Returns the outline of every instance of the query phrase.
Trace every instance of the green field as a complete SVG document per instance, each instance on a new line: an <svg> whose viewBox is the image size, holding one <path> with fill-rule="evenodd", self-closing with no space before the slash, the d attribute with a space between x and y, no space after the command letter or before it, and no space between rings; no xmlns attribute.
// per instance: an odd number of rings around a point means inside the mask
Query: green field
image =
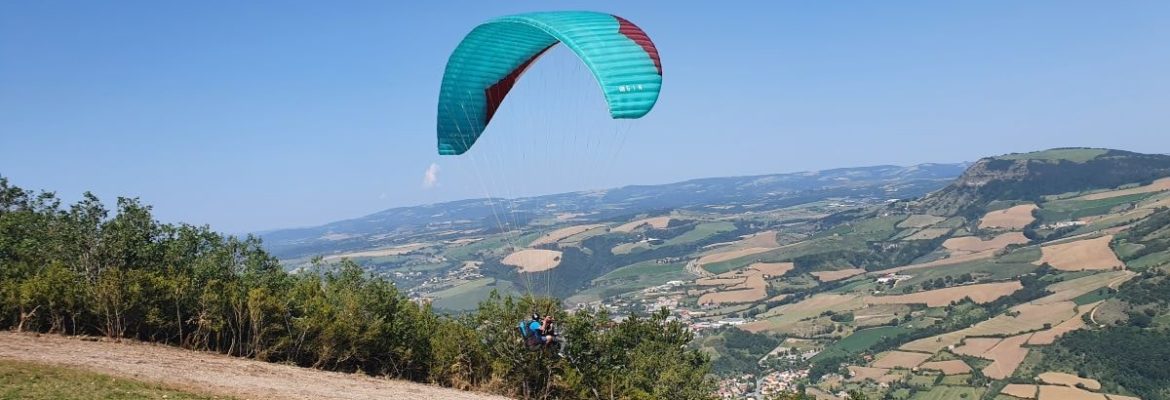
<svg viewBox="0 0 1170 400"><path fill-rule="evenodd" d="M1150 268L1162 266L1170 264L1170 252L1164 251L1146 255L1137 259L1126 262L1127 267L1139 271L1143 271Z"/></svg>
<svg viewBox="0 0 1170 400"><path fill-rule="evenodd" d="M687 277L691 276L684 271L685 263L674 263L662 264L658 263L653 260L649 260L621 267L593 280L595 284L603 283L607 281L630 278L635 278L639 280L651 280L664 282L675 279L666 279L665 276L680 277Z"/></svg>
<svg viewBox="0 0 1170 400"><path fill-rule="evenodd" d="M1112 297L1113 293L1103 288L1104 289L1098 289L1077 297L1072 300L1078 305L1090 304L1091 303L1107 299Z"/></svg>
<svg viewBox="0 0 1170 400"><path fill-rule="evenodd" d="M1140 201L1157 193L1139 193L1095 200L1059 200L1043 203L1036 214L1042 221L1049 222L1069 220L1092 216L1107 214L1114 208L1121 205Z"/></svg>
<svg viewBox="0 0 1170 400"><path fill-rule="evenodd" d="M680 235L667 240L660 244L654 245L644 242L626 244L618 246L613 249L613 254L626 254L633 253L665 247L695 243L706 239L714 235L725 232L734 231L736 228L733 223L724 221L716 222L700 223L690 230Z"/></svg>
<svg viewBox="0 0 1170 400"><path fill-rule="evenodd" d="M736 229L734 223L723 221L715 222L701 223L697 225L692 229L678 236L665 241L663 244L657 247L680 245L694 243L705 239L719 233L732 231Z"/></svg>
<svg viewBox="0 0 1170 400"><path fill-rule="evenodd" d="M685 263L656 264L652 259L619 268L593 280L593 286L578 293L575 297L591 299L599 299L622 294L664 284L672 280L690 280L695 276L685 271Z"/></svg>
<svg viewBox="0 0 1170 400"><path fill-rule="evenodd" d="M918 373L910 375L907 383L912 386L928 389L934 386L938 376L938 374L916 374Z"/></svg>
<svg viewBox="0 0 1170 400"><path fill-rule="evenodd" d="M199 395L166 388L162 386L121 378L79 370L33 363L0 360L0 399L26 399L30 400L51 399L55 400L108 399L231 399L228 397Z"/></svg>
<svg viewBox="0 0 1170 400"><path fill-rule="evenodd" d="M949 276L954 279L968 272L978 279L989 280L1001 280L1015 277L1035 270L1039 266L1026 262L1001 263L991 260L979 260L963 263L905 271L904 273L911 275L911 279L898 283L893 292L899 293L902 288L916 285L916 289L920 289L921 283L927 280L933 280Z"/></svg>
<svg viewBox="0 0 1170 400"><path fill-rule="evenodd" d="M964 386L958 386L938 385L933 387L929 391L917 393L912 399L915 400L946 400L979 399L987 389Z"/></svg>
<svg viewBox="0 0 1170 400"><path fill-rule="evenodd" d="M482 300L488 297L492 290L498 290L501 295L512 293L514 289L512 283L505 281L498 281L493 278L482 278L436 292L430 294L434 299L432 303L435 308L449 310L468 310L475 309Z"/></svg>
<svg viewBox="0 0 1170 400"><path fill-rule="evenodd" d="M905 215L893 215L884 217L868 218L853 222L839 225L818 235L818 237L831 236L852 236L862 240L884 240L889 238L898 231L897 225L909 217Z"/></svg>
<svg viewBox="0 0 1170 400"><path fill-rule="evenodd" d="M1012 154L996 157L997 159L1006 160L1036 160L1053 162L1060 161L1069 161L1077 163L1083 163L1094 159L1104 154L1109 150L1101 149L1084 149L1071 148L1067 149L1053 149L1035 152Z"/></svg>
<svg viewBox="0 0 1170 400"><path fill-rule="evenodd" d="M879 342L886 337L892 337L904 333L910 332L912 329L900 326L893 327L882 327L859 330L829 346L823 351L814 356L811 360L814 361L832 356L851 354L855 354L866 350Z"/></svg>
<svg viewBox="0 0 1170 400"><path fill-rule="evenodd" d="M939 384L947 385L956 386L961 386L966 385L972 374L961 374L959 375L952 375L944 376Z"/></svg>

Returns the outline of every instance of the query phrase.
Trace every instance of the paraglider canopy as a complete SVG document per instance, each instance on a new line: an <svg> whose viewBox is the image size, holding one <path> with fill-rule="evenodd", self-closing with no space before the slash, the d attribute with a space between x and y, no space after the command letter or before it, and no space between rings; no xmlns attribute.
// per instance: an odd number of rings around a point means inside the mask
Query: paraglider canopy
<svg viewBox="0 0 1170 400"><path fill-rule="evenodd" d="M438 151L440 155L457 155L466 152L483 132L507 94L524 71L545 52L558 43L563 43L581 59L593 74L602 90L612 118L640 118L652 109L657 100L662 80L662 68L657 49L641 29L629 21L617 16L598 12L567 11L530 13L500 17L477 26L463 39L448 60L440 91L437 126Z"/></svg>

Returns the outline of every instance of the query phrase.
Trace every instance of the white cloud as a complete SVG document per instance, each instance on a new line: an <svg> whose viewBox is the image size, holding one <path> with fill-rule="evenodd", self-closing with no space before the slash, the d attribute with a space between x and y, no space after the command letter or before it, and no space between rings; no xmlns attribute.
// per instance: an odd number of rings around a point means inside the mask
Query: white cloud
<svg viewBox="0 0 1170 400"><path fill-rule="evenodd" d="M423 188L428 189L438 186L438 174L441 168L435 163L431 163L429 167L426 169L423 180Z"/></svg>

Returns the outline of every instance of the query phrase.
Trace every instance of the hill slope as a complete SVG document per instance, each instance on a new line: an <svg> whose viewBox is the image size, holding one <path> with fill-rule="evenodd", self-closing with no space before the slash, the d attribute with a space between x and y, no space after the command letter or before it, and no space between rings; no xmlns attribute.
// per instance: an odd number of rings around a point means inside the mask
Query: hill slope
<svg viewBox="0 0 1170 400"><path fill-rule="evenodd" d="M402 381L375 378L363 375L330 372L179 349L174 347L136 343L119 343L87 341L53 335L38 336L5 332L0 334L0 359L42 363L72 367L179 388L195 388L198 392L254 399L392 399L411 400L427 398L476 400L507 399L499 396L467 392Z"/></svg>
<svg viewBox="0 0 1170 400"><path fill-rule="evenodd" d="M473 199L427 205L393 208L366 216L315 227L277 230L260 233L267 249L277 256L285 259L396 243L394 239L403 240L443 232L471 232L488 233L499 229L497 216L506 212L508 223L523 226L535 221L571 216L576 220L590 222L610 220L647 212L715 207L728 214L751 210L783 207L825 198L847 196L861 197L868 196L912 198L940 188L961 173L967 164L925 164L907 167L889 166L846 168L809 172L738 177L705 178L660 185L637 185L605 190L566 193L514 199Z"/></svg>
<svg viewBox="0 0 1170 400"><path fill-rule="evenodd" d="M926 197L922 203L927 212L937 215L953 215L963 210L985 206L992 201L1022 200L1037 201L1041 196L1115 187L1127 184L1147 184L1155 179L1170 175L1170 156L1157 154L1144 154L1118 150L1086 148L1065 148L984 158L971 165L957 180L943 189Z"/></svg>

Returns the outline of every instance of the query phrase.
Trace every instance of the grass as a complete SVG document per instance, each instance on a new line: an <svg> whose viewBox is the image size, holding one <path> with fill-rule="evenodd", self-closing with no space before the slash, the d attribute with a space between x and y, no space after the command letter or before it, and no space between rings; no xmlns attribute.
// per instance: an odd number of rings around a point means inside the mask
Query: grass
<svg viewBox="0 0 1170 400"><path fill-rule="evenodd" d="M0 399L25 399L32 400L47 399L62 400L85 399L180 399L226 399L230 397L200 395L171 389L158 385L79 370L33 363L0 360Z"/></svg>
<svg viewBox="0 0 1170 400"><path fill-rule="evenodd" d="M445 257L450 259L459 261L472 259L475 252L477 252L503 246L510 242L502 235L489 238L457 247L449 248L444 252Z"/></svg>
<svg viewBox="0 0 1170 400"><path fill-rule="evenodd" d="M829 346L823 351L814 356L811 360L814 361L827 357L839 355L854 354L862 352L879 343L883 338L895 336L900 334L910 332L912 329L900 326L892 327L886 326L860 330L836 342Z"/></svg>
<svg viewBox="0 0 1170 400"><path fill-rule="evenodd" d="M419 264L388 269L387 272L424 272L440 270L451 266L451 264L445 263L436 263L434 264Z"/></svg>
<svg viewBox="0 0 1170 400"><path fill-rule="evenodd" d="M1038 260L1043 256L1039 246L1031 246L1033 247L1020 248L997 258L996 261L1002 263L1030 263Z"/></svg>
<svg viewBox="0 0 1170 400"><path fill-rule="evenodd" d="M1035 212L1042 221L1049 222L1069 220L1092 216L1107 214L1114 208L1121 205L1140 201L1157 193L1139 193L1095 200L1060 200L1043 203L1042 208Z"/></svg>
<svg viewBox="0 0 1170 400"><path fill-rule="evenodd" d="M595 283L601 283L607 281L626 278L635 278L640 279L651 278L655 278L661 275L670 274L676 272L681 272L686 273L683 270L685 263L677 263L661 264L657 263L653 260L649 260L618 268L594 280Z"/></svg>
<svg viewBox="0 0 1170 400"><path fill-rule="evenodd" d="M921 283L927 280L932 280L949 276L955 279L968 272L980 280L1001 280L1015 277L1035 270L1039 267L1028 262L1011 262L1003 263L990 260L977 260L964 263L912 270L904 272L913 276L913 278L899 283L891 293L900 294L902 289L909 286L915 286L918 292L921 288Z"/></svg>
<svg viewBox="0 0 1170 400"><path fill-rule="evenodd" d="M915 400L956 400L969 399L973 400L981 398L986 389L966 386L957 386L940 385L932 387L929 391L917 393L912 399Z"/></svg>
<svg viewBox="0 0 1170 400"><path fill-rule="evenodd" d="M1074 302L1078 305L1084 305L1110 298L1114 295L1105 289L1104 288L1096 290L1084 294L1073 299Z"/></svg>
<svg viewBox="0 0 1170 400"><path fill-rule="evenodd" d="M1126 262L1128 268L1138 271L1144 271L1150 268L1170 264L1170 251L1159 252L1154 253Z"/></svg>
<svg viewBox="0 0 1170 400"><path fill-rule="evenodd" d="M888 239L898 231L897 225L909 217L905 215L892 215L892 216L869 218L849 223L841 224L817 236L830 236L834 235L847 236L854 236L864 240L874 241Z"/></svg>
<svg viewBox="0 0 1170 400"><path fill-rule="evenodd" d="M621 267L593 280L593 286L580 292L583 298L596 298L601 299L664 284L672 280L689 280L695 277L684 270L685 263L657 264L653 260L649 260Z"/></svg>
<svg viewBox="0 0 1170 400"><path fill-rule="evenodd" d="M966 385L972 374L960 374L958 375L952 375L944 376L940 383L944 385L959 386Z"/></svg>
<svg viewBox="0 0 1170 400"><path fill-rule="evenodd" d="M665 241L662 245L657 247L680 245L694 243L705 239L716 234L736 230L734 223L723 221L719 222L715 222L701 223L697 225L692 229L678 236Z"/></svg>
<svg viewBox="0 0 1170 400"><path fill-rule="evenodd" d="M1035 152L1004 155L996 158L1003 160L1036 160L1052 162L1063 161L1070 161L1076 163L1083 163L1094 159L1104 154L1109 150L1103 149L1077 148L1064 148L1062 149L1053 149Z"/></svg>
<svg viewBox="0 0 1170 400"><path fill-rule="evenodd" d="M761 259L760 254L755 254L746 256L730 260L714 263L702 265L702 269L717 275L747 266Z"/></svg>
<svg viewBox="0 0 1170 400"><path fill-rule="evenodd" d="M672 246L690 244L704 240L714 235L724 232L732 231L736 229L733 223L724 221L716 222L700 223L690 230L680 235L667 240L658 245L652 245L646 242L632 243L617 246L613 250L613 254L628 254L660 248Z"/></svg>
<svg viewBox="0 0 1170 400"><path fill-rule="evenodd" d="M503 295L513 291L513 285L506 281L498 281L493 278L484 278L468 282L461 285L435 292L430 295L434 298L432 303L435 308L449 310L468 310L475 309L482 300L488 297L492 290L498 290Z"/></svg>
<svg viewBox="0 0 1170 400"><path fill-rule="evenodd" d="M928 389L934 386L937 379L937 374L912 374L907 383L912 386L921 388Z"/></svg>

